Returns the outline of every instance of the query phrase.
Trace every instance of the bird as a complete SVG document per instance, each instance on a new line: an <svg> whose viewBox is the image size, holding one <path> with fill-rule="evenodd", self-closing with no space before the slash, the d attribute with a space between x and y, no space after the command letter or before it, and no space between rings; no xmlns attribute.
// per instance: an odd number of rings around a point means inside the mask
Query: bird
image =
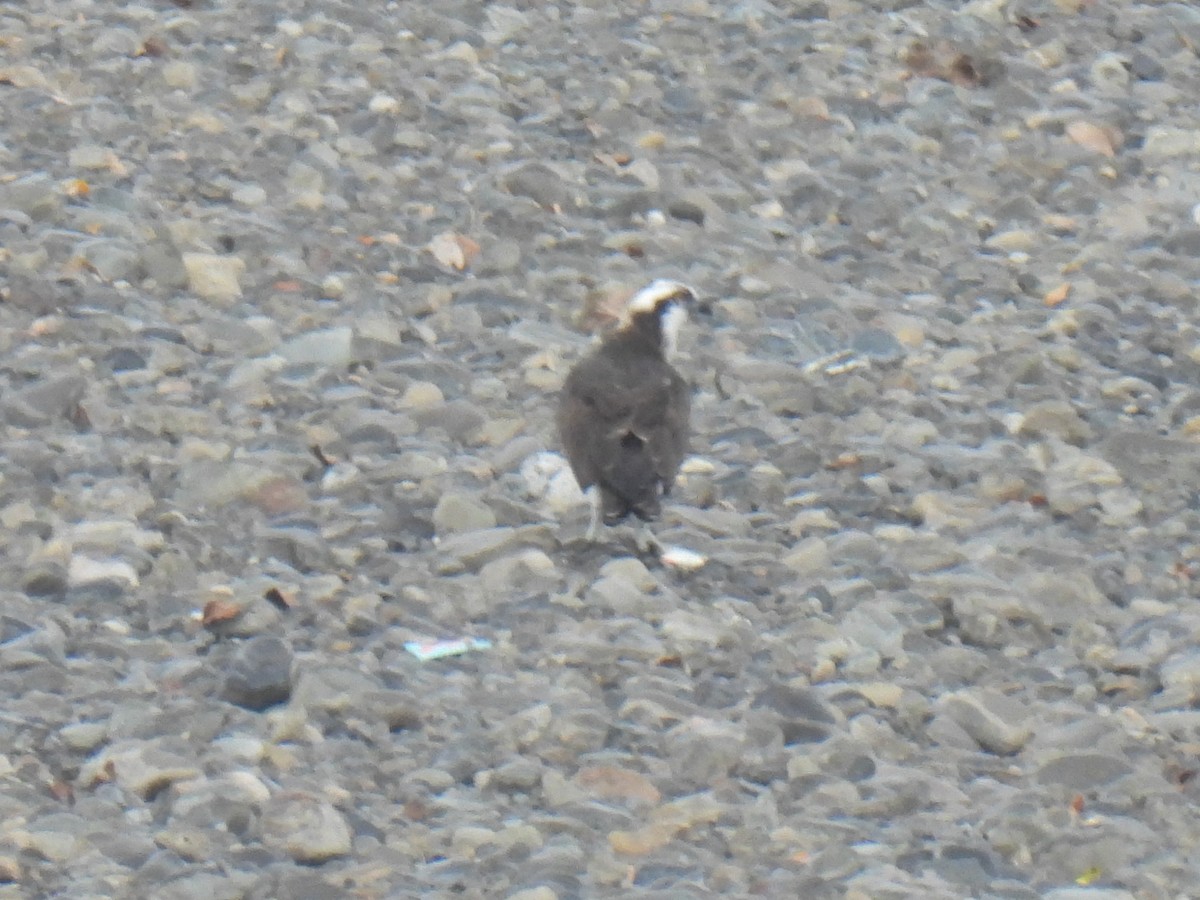
<svg viewBox="0 0 1200 900"><path fill-rule="evenodd" d="M563 384L556 419L559 436L574 477L593 505L587 540L594 540L601 520L610 526L632 515L646 523L660 515L662 499L669 494L689 446L691 387L670 362L676 348L679 331L687 318L687 307L697 301L696 291L679 282L659 278L634 294L626 305L616 329L603 338L600 344L571 369Z"/></svg>

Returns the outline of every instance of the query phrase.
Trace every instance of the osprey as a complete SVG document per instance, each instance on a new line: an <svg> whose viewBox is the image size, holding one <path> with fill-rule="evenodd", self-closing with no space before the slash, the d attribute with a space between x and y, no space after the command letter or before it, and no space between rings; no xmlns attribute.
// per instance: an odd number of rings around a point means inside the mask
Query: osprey
<svg viewBox="0 0 1200 900"><path fill-rule="evenodd" d="M687 317L685 305L696 301L694 290L675 281L657 280L635 294L627 304L617 329L571 370L564 383L557 418L558 431L570 466L581 488L589 494L594 508L587 538L592 539L601 518L611 525L632 514L646 521L659 514L662 497L668 495L687 450L690 413L690 387L670 363L679 329Z"/></svg>

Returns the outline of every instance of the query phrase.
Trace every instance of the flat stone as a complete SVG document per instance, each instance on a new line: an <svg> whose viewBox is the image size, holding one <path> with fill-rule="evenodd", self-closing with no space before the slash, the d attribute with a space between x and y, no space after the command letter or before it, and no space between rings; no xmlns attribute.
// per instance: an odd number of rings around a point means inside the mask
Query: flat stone
<svg viewBox="0 0 1200 900"><path fill-rule="evenodd" d="M489 506L474 495L458 492L448 492L439 499L433 513L433 521L437 533L442 536L494 528L497 524L496 515Z"/></svg>
<svg viewBox="0 0 1200 900"><path fill-rule="evenodd" d="M243 296L240 280L246 269L245 261L237 257L205 253L183 253L182 258L190 290L201 298L221 304L229 304Z"/></svg>
<svg viewBox="0 0 1200 900"><path fill-rule="evenodd" d="M998 755L1011 755L1022 749L1033 734L1032 729L1021 721L1027 715L1020 704L1008 697L983 689L968 689L947 694L940 698L938 705L979 744L980 748Z"/></svg>
<svg viewBox="0 0 1200 900"><path fill-rule="evenodd" d="M354 331L349 325L319 330L295 336L281 345L276 352L286 363L294 365L317 365L335 368L347 368L354 360Z"/></svg>
<svg viewBox="0 0 1200 900"><path fill-rule="evenodd" d="M272 798L263 811L260 827L263 842L268 846L285 854L297 862L305 864L318 864L349 855L352 849L352 833L345 817L326 801L293 793Z"/></svg>

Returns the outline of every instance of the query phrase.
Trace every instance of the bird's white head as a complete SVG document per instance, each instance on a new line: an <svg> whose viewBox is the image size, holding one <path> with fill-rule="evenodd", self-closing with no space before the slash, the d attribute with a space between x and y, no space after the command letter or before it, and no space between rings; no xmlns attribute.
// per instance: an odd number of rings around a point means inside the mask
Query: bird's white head
<svg viewBox="0 0 1200 900"><path fill-rule="evenodd" d="M660 323L663 355L669 359L676 350L679 331L687 319L686 304L696 301L696 291L682 283L665 279L657 279L639 291L628 301L621 325L627 325L636 317L647 315L657 316Z"/></svg>

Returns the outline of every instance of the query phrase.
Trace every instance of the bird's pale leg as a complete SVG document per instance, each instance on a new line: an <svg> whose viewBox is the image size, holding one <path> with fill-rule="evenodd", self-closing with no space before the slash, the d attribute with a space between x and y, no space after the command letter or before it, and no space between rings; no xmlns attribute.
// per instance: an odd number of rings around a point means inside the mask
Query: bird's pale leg
<svg viewBox="0 0 1200 900"><path fill-rule="evenodd" d="M662 545L657 539L652 530L649 522L643 520L635 533L635 544L639 553L655 556L660 556L662 552Z"/></svg>
<svg viewBox="0 0 1200 900"><path fill-rule="evenodd" d="M602 517L602 500L599 488L594 485L587 489L585 493L589 500L591 505L591 515L589 525L585 537L587 541L591 542L595 541Z"/></svg>

